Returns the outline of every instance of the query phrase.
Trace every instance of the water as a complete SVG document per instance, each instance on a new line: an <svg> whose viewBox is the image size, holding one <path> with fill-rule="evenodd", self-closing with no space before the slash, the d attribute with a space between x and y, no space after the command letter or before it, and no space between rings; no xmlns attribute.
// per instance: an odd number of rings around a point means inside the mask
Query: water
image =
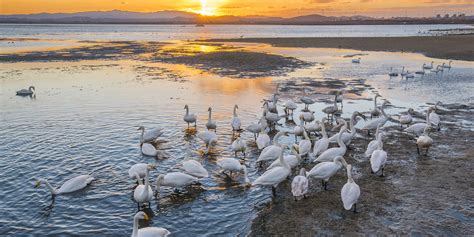
<svg viewBox="0 0 474 237"><path fill-rule="evenodd" d="M204 151L204 145L194 136L186 133L186 125L182 119L184 105L189 104L191 111L198 114L198 130L203 132L208 106L213 106L213 118L217 121L219 142L212 155L202 157L197 153L192 156L199 159L210 173L211 177L201 180L202 186L194 186L177 195L170 189L162 187L158 201L153 201L149 211L155 216L149 225L168 228L175 236L199 236L204 235L225 236L246 235L259 208L270 201L271 193L267 188L244 188L242 175L234 182L220 174L215 162L219 158L234 157L229 148L232 134L230 123L233 105L238 102L243 127L257 120L261 114L260 102L274 92L277 83L283 90L289 81L300 83L306 79L321 81L339 80L349 82L363 78L366 84L375 88L361 91L361 96L346 93L343 117L349 117L353 110L368 111L374 106L369 99L377 92L397 106L386 110L392 115L411 107L421 112L425 110L426 102L442 101L446 103L458 102L467 103L472 102L472 62L454 61L452 70L443 74L430 74L408 81L397 78L389 79L387 75L390 66L398 68L402 65L415 69L423 63L434 60L417 54L370 52L364 56L360 65L352 64L345 55L359 52L354 50L276 48L247 45L248 49L297 57L320 64L293 72L287 76L240 79L222 77L187 66L133 61L92 61L0 64L0 185L0 210L2 210L0 235L27 235L68 234L125 236L131 234L133 217L138 209L132 199L133 182L128 179L128 167L139 162L157 164L158 169L150 174L153 185L158 174L179 170L175 167L184 157L184 141L189 141L194 151ZM111 28L99 26L73 26L52 27L48 30L38 28L27 36L18 32L15 37L31 37L89 39L107 39L115 34ZM92 172L96 179L89 188L70 195L59 196L52 202L49 192L43 187L36 190L33 186L37 178L46 178L56 187L74 175ZM160 160L142 156L139 150L139 133L136 129L141 125L148 127L163 127L166 131L158 147L166 157ZM262 173L256 169L255 161L258 154L252 142L253 135L245 131L242 135L248 143L250 152L242 162L249 167L249 177L253 181ZM319 119L324 116L320 111L332 97L324 93L334 90L329 88L311 88L320 102L310 107ZM38 93L35 98L15 96L15 91L35 84ZM282 100L300 95L301 91L282 94ZM283 130L291 131L294 124L281 120ZM146 39L146 33L139 32L126 37ZM195 31L222 26L207 26L203 28L185 27ZM295 139L291 136L282 143L290 143ZM146 26L147 30L156 29L162 26ZM74 33L64 36L64 30L69 29ZM354 89L355 85L346 85L345 90ZM138 27L133 28L113 25L117 27L146 30ZM108 31L76 35L80 32L93 32ZM167 77L167 72L178 77ZM255 29L254 35L263 34ZM271 26L247 26L252 27L275 27Z"/></svg>
<svg viewBox="0 0 474 237"><path fill-rule="evenodd" d="M203 38L238 38L242 36L246 38L260 37L383 37L406 36L415 36L423 34L431 30L443 30L463 28L474 28L472 25L358 25L312 25L306 26L296 25L207 25L204 27L196 27L192 25L92 25L71 24L57 25L40 24L36 25L14 24L0 24L0 37L55 39L67 40L71 39L84 40L139 40L156 41L179 40L189 40Z"/></svg>

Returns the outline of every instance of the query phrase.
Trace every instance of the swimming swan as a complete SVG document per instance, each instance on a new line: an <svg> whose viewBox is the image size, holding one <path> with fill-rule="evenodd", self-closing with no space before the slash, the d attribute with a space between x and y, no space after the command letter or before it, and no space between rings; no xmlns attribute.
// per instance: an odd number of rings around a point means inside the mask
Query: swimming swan
<svg viewBox="0 0 474 237"><path fill-rule="evenodd" d="M145 184L141 184L136 187L134 191L133 197L135 201L138 204L139 208L141 204L148 203L153 199L153 192L151 187L149 183L149 173L147 168L145 171Z"/></svg>
<svg viewBox="0 0 474 237"><path fill-rule="evenodd" d="M237 159L233 158L222 158L217 161L217 165L225 171L229 171L231 173L227 176L232 177L234 171L235 172L243 172L245 181L248 185L250 182L248 176L247 169L245 165L241 165L241 164Z"/></svg>
<svg viewBox="0 0 474 237"><path fill-rule="evenodd" d="M209 176L208 172L207 171L202 165L200 162L191 158L191 150L189 146L189 143L186 143L186 154L184 159L182 163L181 164L184 171L189 174L196 177L201 178L205 178Z"/></svg>
<svg viewBox="0 0 474 237"><path fill-rule="evenodd" d="M162 174L159 175L156 181L156 190L155 195L158 196L160 189L161 186L174 187L176 193L178 190L178 188L184 187L189 185L198 181L198 178L195 177L181 172L171 172L164 175Z"/></svg>
<svg viewBox="0 0 474 237"><path fill-rule="evenodd" d="M22 89L16 92L16 95L23 96L29 96L34 94L35 92L35 88L34 86L31 86L27 89Z"/></svg>
<svg viewBox="0 0 474 237"><path fill-rule="evenodd" d="M241 151L245 158L246 154L246 151L247 147L245 141L239 135L233 142L231 145L231 149L235 154L236 157L237 155L237 153Z"/></svg>
<svg viewBox="0 0 474 237"><path fill-rule="evenodd" d="M142 131L140 139L140 141L142 144L148 142L152 142L154 141L163 134L163 130L160 128L151 129L147 131L145 131L145 127L144 126L140 126L137 130L141 130Z"/></svg>
<svg viewBox="0 0 474 237"><path fill-rule="evenodd" d="M42 184L40 183L44 183L49 190L53 196L72 192L80 190L84 188L94 180L94 179L95 178L90 175L79 175L68 180L58 189L52 187L48 181L44 179L39 179L36 181L35 188L37 188Z"/></svg>
<svg viewBox="0 0 474 237"><path fill-rule="evenodd" d="M143 143L141 147L141 151L143 155L147 156L151 156L159 158L160 154L160 153L152 144L148 143Z"/></svg>
<svg viewBox="0 0 474 237"><path fill-rule="evenodd" d="M136 213L134 217L133 228L132 237L165 237L171 234L171 232L164 228L158 227L146 227L139 229L138 228L138 223L140 219L145 219L143 220L148 221L150 219L146 213L142 211Z"/></svg>
<svg viewBox="0 0 474 237"><path fill-rule="evenodd" d="M204 132L202 132L197 135L199 139L200 139L205 143L206 147L206 152L204 153L208 154L210 150L210 147L216 144L217 142L217 135L214 133L216 132L206 131Z"/></svg>

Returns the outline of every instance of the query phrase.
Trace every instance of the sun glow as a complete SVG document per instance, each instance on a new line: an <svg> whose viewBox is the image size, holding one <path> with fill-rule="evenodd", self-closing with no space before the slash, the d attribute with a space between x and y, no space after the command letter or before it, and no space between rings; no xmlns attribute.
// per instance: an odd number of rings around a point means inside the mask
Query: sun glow
<svg viewBox="0 0 474 237"><path fill-rule="evenodd" d="M216 15L216 8L214 7L209 6L208 1L206 0L200 0L201 5L201 9L196 11L195 12L199 14L207 16L211 16Z"/></svg>

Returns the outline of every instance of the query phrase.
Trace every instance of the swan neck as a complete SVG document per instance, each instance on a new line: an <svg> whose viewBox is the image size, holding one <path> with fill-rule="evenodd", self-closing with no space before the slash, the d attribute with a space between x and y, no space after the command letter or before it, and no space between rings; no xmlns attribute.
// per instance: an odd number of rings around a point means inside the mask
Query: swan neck
<svg viewBox="0 0 474 237"><path fill-rule="evenodd" d="M343 126L341 129L341 130L338 135L337 140L339 147L344 147L344 148L346 147L343 141L342 140L342 135L344 131L345 129L346 131L346 126Z"/></svg>
<svg viewBox="0 0 474 237"><path fill-rule="evenodd" d="M145 129L142 129L141 136L141 141L143 144L144 140L144 135Z"/></svg>
<svg viewBox="0 0 474 237"><path fill-rule="evenodd" d="M208 116L208 120L210 123L211 119L211 116L212 110L209 110Z"/></svg>
<svg viewBox="0 0 474 237"><path fill-rule="evenodd" d="M377 95L374 100L374 108L377 109Z"/></svg>
<svg viewBox="0 0 474 237"><path fill-rule="evenodd" d="M348 182L353 182L353 180L351 170L352 167L351 166L347 166L347 172Z"/></svg>
<svg viewBox="0 0 474 237"><path fill-rule="evenodd" d="M354 127L354 121L357 115L358 114L354 113L351 118L350 123L351 136L352 134L353 136L356 132L355 128Z"/></svg>
<svg viewBox="0 0 474 237"><path fill-rule="evenodd" d="M136 178L139 185L142 185L143 184L140 177L139 177L138 173L134 173L135 178Z"/></svg>
<svg viewBox="0 0 474 237"><path fill-rule="evenodd" d="M277 146L281 146L279 142L278 141L278 140L282 134L281 133L277 133L274 138L273 141L273 145Z"/></svg>
<svg viewBox="0 0 474 237"><path fill-rule="evenodd" d="M426 119L426 123L429 124L430 123L429 118L429 116L431 112L430 108L427 112Z"/></svg>
<svg viewBox="0 0 474 237"><path fill-rule="evenodd" d="M235 117L237 117L237 111L236 113L237 108L238 107L234 106L233 115Z"/></svg>
<svg viewBox="0 0 474 237"><path fill-rule="evenodd" d="M279 158L280 164L282 164L282 166L286 169L290 170L291 169L287 163L285 162L284 157L284 150L282 147L281 152Z"/></svg>
<svg viewBox="0 0 474 237"><path fill-rule="evenodd" d="M51 193L52 195L56 195L58 193L57 188L56 190L53 186L52 188L51 184L46 180L41 181L44 182L44 183Z"/></svg>
<svg viewBox="0 0 474 237"><path fill-rule="evenodd" d="M383 150L383 142L381 136L379 135L378 139L377 137L378 143L378 150Z"/></svg>
<svg viewBox="0 0 474 237"><path fill-rule="evenodd" d="M137 237L138 235L138 218L136 217L134 217L133 228L132 237Z"/></svg>
<svg viewBox="0 0 474 237"><path fill-rule="evenodd" d="M145 177L145 186L143 191L143 195L146 196L148 196L149 181L149 177L147 176L149 176L148 172L149 174L148 170L146 170Z"/></svg>
<svg viewBox="0 0 474 237"><path fill-rule="evenodd" d="M321 128L323 136L323 138L328 138L325 127L324 121L322 121L321 124Z"/></svg>
<svg viewBox="0 0 474 237"><path fill-rule="evenodd" d="M189 108L187 107L185 107L186 113L187 116L189 113Z"/></svg>

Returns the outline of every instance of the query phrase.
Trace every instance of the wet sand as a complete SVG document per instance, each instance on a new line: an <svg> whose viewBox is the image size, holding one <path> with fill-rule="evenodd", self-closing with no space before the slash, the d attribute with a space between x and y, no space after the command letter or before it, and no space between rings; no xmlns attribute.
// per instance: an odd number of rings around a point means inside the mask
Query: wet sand
<svg viewBox="0 0 474 237"><path fill-rule="evenodd" d="M361 196L357 205L358 213L343 210L340 191L346 180L345 170L341 170L330 180L329 191L322 190L320 180L310 180L310 195L305 199L295 202L291 194L290 182L284 182L277 190L277 197L262 210L252 224L250 236L312 236L318 234L338 235L343 234L386 234L409 235L417 234L430 235L468 235L474 227L473 192L474 185L471 176L474 167L471 161L474 150L470 145L474 134L473 127L462 121L470 121L474 115L474 106L452 104L446 105L438 111L442 122L442 130L431 135L435 142L427 156L417 154L415 142L410 136L399 131L400 126L392 126L385 129L389 133L385 136L384 149L389 153L384 178L371 174L369 161L362 156L370 139L363 133L354 140L345 156L346 160L353 165L355 181L361 187ZM421 115L417 118L422 119Z"/></svg>
<svg viewBox="0 0 474 237"><path fill-rule="evenodd" d="M447 36L429 36L407 37L357 37L325 38L253 38L231 39L215 39L205 40L208 42L236 42L259 43L265 43L277 47L301 47L324 48L339 48L372 51L407 52L421 53L429 57L444 59L474 61L474 35L451 35Z"/></svg>

